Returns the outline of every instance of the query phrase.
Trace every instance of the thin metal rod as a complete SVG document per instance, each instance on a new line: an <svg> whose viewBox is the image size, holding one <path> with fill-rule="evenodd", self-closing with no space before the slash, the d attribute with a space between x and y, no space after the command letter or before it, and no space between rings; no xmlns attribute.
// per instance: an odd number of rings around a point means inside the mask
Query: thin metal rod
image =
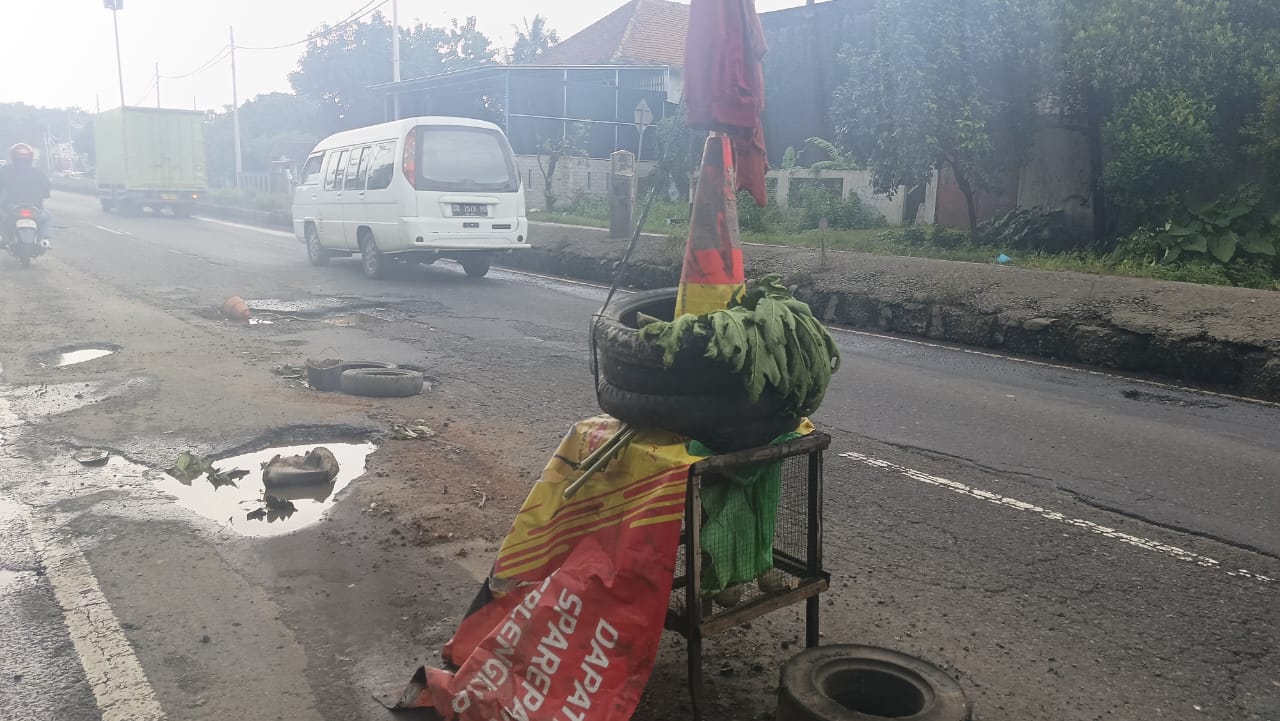
<svg viewBox="0 0 1280 721"><path fill-rule="evenodd" d="M400 35L398 17L398 0L392 0L392 68L393 82L401 82ZM401 118L400 94L396 92L393 96L393 119L397 120Z"/></svg>
<svg viewBox="0 0 1280 721"><path fill-rule="evenodd" d="M235 188L240 189L242 171L241 142L241 134L238 97L236 62L234 31L234 27L230 27L230 50L232 89L232 102L234 150Z"/></svg>
<svg viewBox="0 0 1280 721"><path fill-rule="evenodd" d="M116 7L112 7L113 24L113 28L115 40L120 98L120 103L122 110L126 104L123 78L121 50L118 27L118 11Z"/></svg>
<svg viewBox="0 0 1280 721"><path fill-rule="evenodd" d="M156 97L156 107L161 109L161 95L160 84L161 76L158 61L155 65L155 75Z"/></svg>

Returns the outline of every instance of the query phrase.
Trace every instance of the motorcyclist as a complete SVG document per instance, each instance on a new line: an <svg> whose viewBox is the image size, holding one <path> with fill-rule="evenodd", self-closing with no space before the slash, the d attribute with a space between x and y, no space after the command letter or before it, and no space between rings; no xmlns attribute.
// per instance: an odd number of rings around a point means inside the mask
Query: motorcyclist
<svg viewBox="0 0 1280 721"><path fill-rule="evenodd" d="M17 143L10 148L10 163L0 167L0 206L7 220L13 208L20 205L32 205L39 209L38 232L40 239L47 239L51 224L51 215L44 208L44 200L50 197L50 185L47 176L34 165L34 150L26 143Z"/></svg>

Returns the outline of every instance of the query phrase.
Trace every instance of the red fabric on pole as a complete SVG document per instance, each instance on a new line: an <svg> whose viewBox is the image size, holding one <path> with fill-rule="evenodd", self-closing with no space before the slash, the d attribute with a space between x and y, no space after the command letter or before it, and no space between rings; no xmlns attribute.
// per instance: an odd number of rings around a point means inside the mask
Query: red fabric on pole
<svg viewBox="0 0 1280 721"><path fill-rule="evenodd" d="M688 126L694 129L725 132L733 135L738 173L738 188L748 190L759 206L767 204L765 177L768 163L760 117L765 101L763 71L761 65L767 46L753 0L692 0L686 44L684 79L684 94Z"/></svg>

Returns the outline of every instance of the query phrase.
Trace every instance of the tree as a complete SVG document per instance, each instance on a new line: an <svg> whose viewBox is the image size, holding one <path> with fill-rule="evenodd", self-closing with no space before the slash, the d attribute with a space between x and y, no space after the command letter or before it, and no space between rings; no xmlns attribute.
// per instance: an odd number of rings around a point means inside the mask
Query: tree
<svg viewBox="0 0 1280 721"><path fill-rule="evenodd" d="M875 49L852 49L845 54L850 78L833 98L832 117L838 140L856 160L871 170L876 192L893 193L903 186L914 187L927 182L935 170L949 169L966 201L971 238L977 234L976 192L1000 190L1000 181L1013 164L1032 115L1031 85L1015 64L1017 26L1006 19L1016 11L1014 0L885 0L879 4Z"/></svg>
<svg viewBox="0 0 1280 721"><path fill-rule="evenodd" d="M535 15L532 21L525 19L523 29L518 26L513 26L516 33L516 39L509 55L509 63L514 64L529 64L545 52L559 43L559 38L556 30L546 28L547 19L541 15Z"/></svg>
<svg viewBox="0 0 1280 721"><path fill-rule="evenodd" d="M368 19L331 30L322 27L299 60L298 69L288 77L296 94L315 102L327 129L333 131L381 122L384 118L384 98L382 93L369 90L370 86L392 81L390 23L379 11ZM453 71L494 62L497 55L490 40L476 28L475 17L463 22L455 20L450 28L439 28L420 23L401 33L402 77L413 78Z"/></svg>
<svg viewBox="0 0 1280 721"><path fill-rule="evenodd" d="M546 206L545 211L554 212L558 199L554 191L554 179L561 160L570 157L587 157L587 127L581 123L566 122L562 137L540 138L539 148L540 152L537 158L538 167L544 182L544 195Z"/></svg>
<svg viewBox="0 0 1280 721"><path fill-rule="evenodd" d="M271 162L285 155L296 161L329 132L313 101L295 94L278 92L259 95L243 104L240 109L243 169L250 172L262 172L271 169ZM211 114L206 123L206 142L209 178L214 179L233 179L235 170L233 124L229 106L224 112Z"/></svg>

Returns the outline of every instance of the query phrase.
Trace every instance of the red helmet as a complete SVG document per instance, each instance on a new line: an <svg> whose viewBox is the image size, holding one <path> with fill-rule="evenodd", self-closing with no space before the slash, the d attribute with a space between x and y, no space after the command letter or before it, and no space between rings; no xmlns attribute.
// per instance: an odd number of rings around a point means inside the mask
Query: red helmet
<svg viewBox="0 0 1280 721"><path fill-rule="evenodd" d="M17 143L10 148L10 155L11 161L15 164L30 164L34 159L34 150L28 145L24 143Z"/></svg>

